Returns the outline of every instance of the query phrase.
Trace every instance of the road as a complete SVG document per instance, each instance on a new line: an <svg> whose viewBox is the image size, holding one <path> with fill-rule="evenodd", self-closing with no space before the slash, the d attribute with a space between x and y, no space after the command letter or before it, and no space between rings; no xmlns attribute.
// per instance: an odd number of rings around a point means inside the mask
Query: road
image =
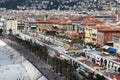
<svg viewBox="0 0 120 80"><path fill-rule="evenodd" d="M50 80L63 80L65 79L59 76L59 75L52 70L51 66L45 63L36 56L33 54L35 53L33 53L29 50L27 49L23 46L16 42L4 37L5 38L1 38L2 42L3 41L16 50L20 53L33 64L38 68L40 72L41 72L46 76L48 76L46 77Z"/></svg>

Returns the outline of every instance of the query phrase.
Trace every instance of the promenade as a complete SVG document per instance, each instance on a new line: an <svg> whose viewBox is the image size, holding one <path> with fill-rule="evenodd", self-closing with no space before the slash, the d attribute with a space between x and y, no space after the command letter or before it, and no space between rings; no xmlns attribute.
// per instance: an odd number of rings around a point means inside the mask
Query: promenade
<svg viewBox="0 0 120 80"><path fill-rule="evenodd" d="M4 37L5 38L1 38L2 40L3 41L16 50L22 54L20 55L22 55L32 63L42 74L48 78L48 80L65 80L62 78L56 73L52 70L51 66L45 63L43 63L45 62L39 59L39 58L34 55L34 53L33 53L29 50L27 49L23 46L16 42Z"/></svg>

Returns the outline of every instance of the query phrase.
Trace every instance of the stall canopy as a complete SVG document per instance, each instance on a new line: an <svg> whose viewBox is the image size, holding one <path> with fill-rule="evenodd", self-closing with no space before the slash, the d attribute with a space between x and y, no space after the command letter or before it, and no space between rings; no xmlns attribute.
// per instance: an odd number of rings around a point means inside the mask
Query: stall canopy
<svg viewBox="0 0 120 80"><path fill-rule="evenodd" d="M105 49L109 49L111 46L105 45L101 48Z"/></svg>
<svg viewBox="0 0 120 80"><path fill-rule="evenodd" d="M117 49L113 48L109 48L108 50L113 53L116 53L117 51Z"/></svg>

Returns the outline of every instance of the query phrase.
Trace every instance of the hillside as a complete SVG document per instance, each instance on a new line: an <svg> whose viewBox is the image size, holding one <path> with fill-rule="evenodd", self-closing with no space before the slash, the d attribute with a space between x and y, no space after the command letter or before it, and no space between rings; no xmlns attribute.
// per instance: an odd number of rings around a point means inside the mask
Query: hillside
<svg viewBox="0 0 120 80"><path fill-rule="evenodd" d="M100 10L106 8L108 8L109 10L110 6L115 7L117 6L117 1L115 0L110 0L112 1L108 0L0 0L0 7L4 7L10 9L17 9L17 6L24 6L26 8L33 8L33 7L37 9L44 9L49 10L53 9L66 10L78 10L89 9L89 10L93 9L93 10L95 9ZM109 4L111 3L112 5Z"/></svg>

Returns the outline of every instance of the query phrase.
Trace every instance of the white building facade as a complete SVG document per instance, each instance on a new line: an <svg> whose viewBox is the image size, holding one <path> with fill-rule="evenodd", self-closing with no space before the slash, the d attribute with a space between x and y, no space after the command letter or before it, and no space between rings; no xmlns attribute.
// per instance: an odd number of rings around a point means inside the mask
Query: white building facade
<svg viewBox="0 0 120 80"><path fill-rule="evenodd" d="M17 19L15 18L9 18L11 19L6 19L5 23L6 27L6 31L8 35L10 29L11 29L13 33L17 33Z"/></svg>
<svg viewBox="0 0 120 80"><path fill-rule="evenodd" d="M114 36L113 39L113 47L117 49L117 53L119 53L120 55L120 36Z"/></svg>

